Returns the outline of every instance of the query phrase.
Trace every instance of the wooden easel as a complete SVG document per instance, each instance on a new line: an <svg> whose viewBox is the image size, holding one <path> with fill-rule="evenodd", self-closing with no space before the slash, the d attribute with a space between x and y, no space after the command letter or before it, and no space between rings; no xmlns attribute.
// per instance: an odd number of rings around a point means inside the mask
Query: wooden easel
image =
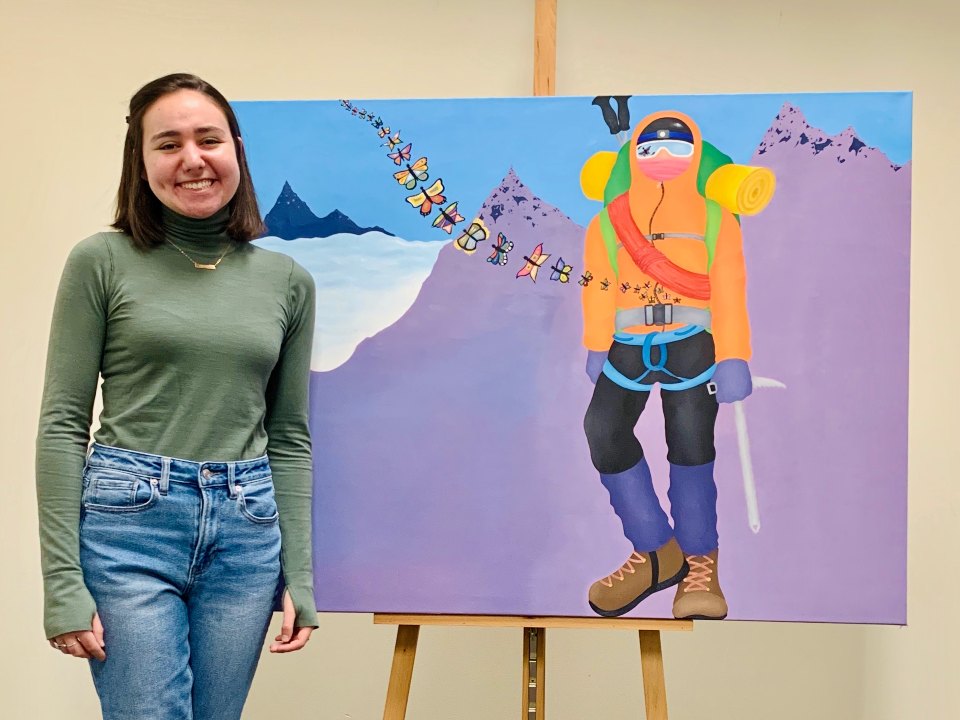
<svg viewBox="0 0 960 720"><path fill-rule="evenodd" d="M521 694L521 720L545 720L546 628L579 628L630 629L639 631L640 650L646 714L647 720L668 720L660 631L691 631L694 623L689 620L553 617L374 614L374 624L398 624L397 635L383 718L387 720L405 720L407 706L420 627L424 625L485 627L523 627L523 660Z"/></svg>
<svg viewBox="0 0 960 720"><path fill-rule="evenodd" d="M420 627L424 625L523 628L523 647L521 720L545 720L546 628L593 628L638 630L646 714L647 720L668 720L660 634L664 630L689 631L694 627L692 621L646 619L500 616L374 614L374 624L397 624L397 637L385 705L384 720L405 720L407 706ZM556 0L535 0L534 75L533 88L535 96L553 95L555 91L556 56Z"/></svg>

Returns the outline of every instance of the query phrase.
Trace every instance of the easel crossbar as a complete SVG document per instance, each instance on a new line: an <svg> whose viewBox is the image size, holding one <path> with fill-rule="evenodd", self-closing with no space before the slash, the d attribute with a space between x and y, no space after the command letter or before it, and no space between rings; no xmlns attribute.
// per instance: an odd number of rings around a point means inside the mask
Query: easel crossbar
<svg viewBox="0 0 960 720"><path fill-rule="evenodd" d="M598 618L551 616L448 615L414 614L392 614L376 613L373 618L374 624L396 625L437 626L511 627L560 628L619 629L666 631L693 631L693 620L685 620L629 618Z"/></svg>

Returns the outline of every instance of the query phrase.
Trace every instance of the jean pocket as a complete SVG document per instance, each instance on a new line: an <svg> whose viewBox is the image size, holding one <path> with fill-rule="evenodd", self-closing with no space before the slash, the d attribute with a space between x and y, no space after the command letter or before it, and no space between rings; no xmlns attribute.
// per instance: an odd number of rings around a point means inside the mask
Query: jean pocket
<svg viewBox="0 0 960 720"><path fill-rule="evenodd" d="M246 485L237 485L238 506L242 515L254 523L272 523L277 521L279 514L275 498L272 476Z"/></svg>
<svg viewBox="0 0 960 720"><path fill-rule="evenodd" d="M134 512L143 510L155 504L159 496L159 481L155 478L151 478L112 468L89 466L85 472L82 504L84 510L90 511L123 512Z"/></svg>

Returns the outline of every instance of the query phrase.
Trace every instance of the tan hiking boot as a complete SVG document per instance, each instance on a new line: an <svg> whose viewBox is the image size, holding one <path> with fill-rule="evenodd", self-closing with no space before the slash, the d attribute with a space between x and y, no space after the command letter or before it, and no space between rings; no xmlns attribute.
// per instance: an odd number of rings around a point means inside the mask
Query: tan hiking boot
<svg viewBox="0 0 960 720"><path fill-rule="evenodd" d="M682 552L675 539L671 538L668 542L653 552L634 552L618 570L592 584L589 591L589 603L594 612L604 617L613 617L621 615L629 611L650 595L679 583L687 572L688 568Z"/></svg>
<svg viewBox="0 0 960 720"><path fill-rule="evenodd" d="M706 555L687 555L686 560L690 570L678 587L673 606L673 616L678 619L722 619L726 617L728 608L724 595L720 587L717 571L718 549Z"/></svg>

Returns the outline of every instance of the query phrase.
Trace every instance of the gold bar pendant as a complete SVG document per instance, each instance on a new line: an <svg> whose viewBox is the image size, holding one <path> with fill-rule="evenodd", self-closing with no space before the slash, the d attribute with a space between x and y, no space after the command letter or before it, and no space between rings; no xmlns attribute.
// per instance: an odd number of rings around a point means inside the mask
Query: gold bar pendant
<svg viewBox="0 0 960 720"><path fill-rule="evenodd" d="M194 261L194 265L196 269L211 270L216 270L217 266L214 264L203 264L195 262Z"/></svg>

